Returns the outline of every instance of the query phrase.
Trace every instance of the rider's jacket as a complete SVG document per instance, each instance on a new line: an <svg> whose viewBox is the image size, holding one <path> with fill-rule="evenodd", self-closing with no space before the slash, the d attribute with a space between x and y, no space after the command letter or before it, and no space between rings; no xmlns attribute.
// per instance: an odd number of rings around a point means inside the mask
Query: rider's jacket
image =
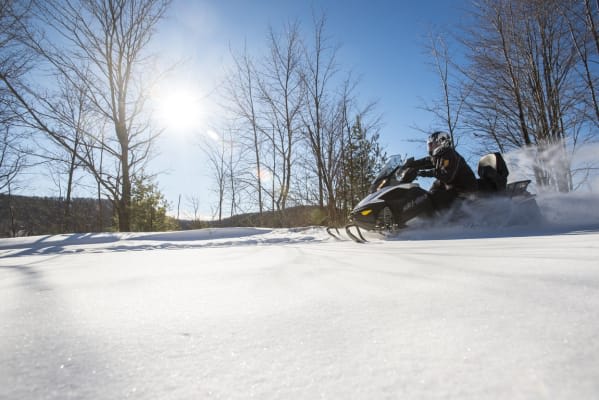
<svg viewBox="0 0 599 400"><path fill-rule="evenodd" d="M414 160L410 166L420 170L419 175L433 177L437 178L443 185L445 190L454 189L460 192L472 192L477 190L478 184L474 173L460 154L452 148L448 148L439 155L425 157L421 159Z"/></svg>

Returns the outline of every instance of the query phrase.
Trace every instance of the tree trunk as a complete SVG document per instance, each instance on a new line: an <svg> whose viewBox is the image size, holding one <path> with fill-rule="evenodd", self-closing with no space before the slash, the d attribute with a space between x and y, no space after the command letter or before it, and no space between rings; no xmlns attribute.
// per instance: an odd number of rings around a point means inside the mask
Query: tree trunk
<svg viewBox="0 0 599 400"><path fill-rule="evenodd" d="M67 185L67 190L64 208L63 232L67 232L72 229L71 213L72 209L72 199L71 201L73 183L74 173L77 165L77 158L76 154L78 150L79 135L77 135L75 139L73 152L71 154L71 159L70 159L68 176Z"/></svg>
<svg viewBox="0 0 599 400"><path fill-rule="evenodd" d="M121 197L119 200L119 205L118 209L119 215L119 232L127 232L131 231L130 218L131 187L131 180L128 159L128 150L126 146L122 150L121 156L122 180L122 186Z"/></svg>

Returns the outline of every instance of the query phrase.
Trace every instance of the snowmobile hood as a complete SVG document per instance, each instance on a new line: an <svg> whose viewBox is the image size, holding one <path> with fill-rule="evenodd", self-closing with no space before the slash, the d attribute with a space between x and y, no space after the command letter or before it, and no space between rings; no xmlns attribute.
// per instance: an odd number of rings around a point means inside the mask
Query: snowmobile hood
<svg viewBox="0 0 599 400"><path fill-rule="evenodd" d="M371 204L380 203L386 201L382 197L387 194L395 190L401 189L402 190L409 189L415 187L419 187L418 183L406 183L398 185L384 187L379 190L375 192L370 194L360 201L354 208L354 210L357 210Z"/></svg>

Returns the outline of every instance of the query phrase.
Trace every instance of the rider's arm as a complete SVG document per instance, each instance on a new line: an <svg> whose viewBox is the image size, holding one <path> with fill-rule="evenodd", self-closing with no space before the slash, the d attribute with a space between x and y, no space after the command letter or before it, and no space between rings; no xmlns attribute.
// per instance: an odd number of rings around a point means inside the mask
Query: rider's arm
<svg viewBox="0 0 599 400"><path fill-rule="evenodd" d="M415 160L410 160L407 166L407 167L414 168L419 170L423 170L432 169L435 167L430 156L429 158L428 156L423 158Z"/></svg>

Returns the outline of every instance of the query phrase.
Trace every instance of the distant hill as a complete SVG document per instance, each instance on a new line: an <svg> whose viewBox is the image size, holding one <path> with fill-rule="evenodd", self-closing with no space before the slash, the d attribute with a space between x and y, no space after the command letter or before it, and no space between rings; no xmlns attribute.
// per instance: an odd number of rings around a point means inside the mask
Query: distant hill
<svg viewBox="0 0 599 400"><path fill-rule="evenodd" d="M109 200L101 200L86 198L74 198L72 202L69 219L65 219L65 204L64 199L49 197L11 196L0 194L0 237L24 236L65 233L65 232L76 233L110 231L112 224L113 207Z"/></svg>
<svg viewBox="0 0 599 400"><path fill-rule="evenodd" d="M242 214L223 219L222 221L211 221L206 224L212 227L231 227L235 226L258 227L270 227L274 228L285 227L294 227L316 225L323 225L327 223L327 215L326 211L317 206L297 206L288 208L283 211L264 211L261 216L259 213L250 213Z"/></svg>

